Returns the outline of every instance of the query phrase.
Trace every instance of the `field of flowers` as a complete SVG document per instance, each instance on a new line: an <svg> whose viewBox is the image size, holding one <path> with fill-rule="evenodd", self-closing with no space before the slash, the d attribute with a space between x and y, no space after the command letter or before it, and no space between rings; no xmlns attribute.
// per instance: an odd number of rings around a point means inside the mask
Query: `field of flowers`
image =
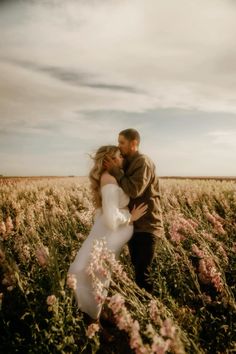
<svg viewBox="0 0 236 354"><path fill-rule="evenodd" d="M110 335L110 341L96 325L89 324L88 317L77 308L73 294L74 279L67 277L68 267L91 227L94 213L88 181L70 177L53 179L24 179L20 180L0 179L0 353L98 353L102 354L149 353L197 353L222 354L236 353L236 181L192 180L160 179L165 232L165 236L158 240L158 245L150 276L154 284L154 291L152 295L138 288L133 281L133 272L127 246L125 246L118 263L102 242L95 244L89 273L94 281L94 290L98 299L102 300L99 284L99 276L108 274L112 271L111 285L104 306L104 312L112 323L105 329Z"/></svg>

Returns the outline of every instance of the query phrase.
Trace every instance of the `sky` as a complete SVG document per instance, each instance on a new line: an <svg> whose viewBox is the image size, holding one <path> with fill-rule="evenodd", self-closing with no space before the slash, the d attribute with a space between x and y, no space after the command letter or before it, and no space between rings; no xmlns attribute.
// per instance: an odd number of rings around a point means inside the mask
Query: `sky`
<svg viewBox="0 0 236 354"><path fill-rule="evenodd" d="M23 0L0 1L0 173L6 176L69 175L86 176L92 165L90 156L102 145L117 144L117 138L120 131L127 128L136 128L141 136L140 151L155 161L157 174L161 176L236 176L236 2L232 0L85 0Z"/></svg>

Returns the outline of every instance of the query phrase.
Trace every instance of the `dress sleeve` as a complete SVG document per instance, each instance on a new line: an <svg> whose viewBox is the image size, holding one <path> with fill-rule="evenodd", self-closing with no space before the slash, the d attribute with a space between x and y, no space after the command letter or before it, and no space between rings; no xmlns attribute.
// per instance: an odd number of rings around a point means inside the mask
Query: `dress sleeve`
<svg viewBox="0 0 236 354"><path fill-rule="evenodd" d="M129 211L125 209L120 209L119 206L119 187L115 184L107 184L101 187L102 205L102 211L106 225L112 230L116 230L119 225L126 224L128 225L131 215Z"/></svg>

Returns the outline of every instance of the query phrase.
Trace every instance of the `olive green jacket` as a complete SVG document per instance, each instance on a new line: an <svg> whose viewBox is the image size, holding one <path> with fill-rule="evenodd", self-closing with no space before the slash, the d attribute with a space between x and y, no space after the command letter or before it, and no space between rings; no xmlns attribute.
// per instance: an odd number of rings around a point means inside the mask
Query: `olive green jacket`
<svg viewBox="0 0 236 354"><path fill-rule="evenodd" d="M148 205L148 209L145 215L144 215L138 220L134 222L134 232L148 232L160 236L163 234L163 223L159 185L159 181L155 172L155 166L151 159L145 155L137 152L135 154L125 159L124 168L123 170L118 168L113 168L110 172L116 179L119 185L130 198L129 209L132 210L133 206L137 206L143 202Z"/></svg>

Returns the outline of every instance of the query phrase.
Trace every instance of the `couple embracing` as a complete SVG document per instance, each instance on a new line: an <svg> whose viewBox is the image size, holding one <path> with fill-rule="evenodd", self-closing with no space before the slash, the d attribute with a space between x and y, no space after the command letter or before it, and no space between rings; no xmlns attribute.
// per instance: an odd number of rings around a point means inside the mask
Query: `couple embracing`
<svg viewBox="0 0 236 354"><path fill-rule="evenodd" d="M118 146L109 145L100 147L94 157L94 164L89 175L96 209L96 216L91 231L83 243L69 269L68 273L76 279L75 295L79 308L93 319L98 320L101 312L101 304L98 304L93 293L92 280L86 271L89 265L91 252L95 240L105 238L107 248L115 254L118 259L124 245L128 244L131 259L135 272L135 280L138 286L151 293L153 285L147 281L149 270L154 256L157 239L163 232L162 211L160 201L159 181L155 173L155 166L151 159L139 152L140 135L136 129L127 129L119 132Z"/></svg>

